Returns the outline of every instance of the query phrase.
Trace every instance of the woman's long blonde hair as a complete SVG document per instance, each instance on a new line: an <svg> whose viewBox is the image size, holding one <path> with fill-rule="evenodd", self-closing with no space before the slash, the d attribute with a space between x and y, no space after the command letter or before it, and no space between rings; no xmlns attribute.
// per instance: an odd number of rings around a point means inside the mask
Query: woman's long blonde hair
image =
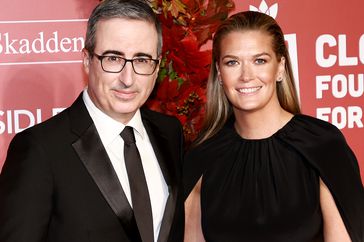
<svg viewBox="0 0 364 242"><path fill-rule="evenodd" d="M207 85L207 97L206 110L203 127L201 134L195 143L197 145L216 134L223 126L232 113L232 108L224 92L222 85L219 84L218 75L216 64L219 60L220 56L220 49L223 38L231 32L240 31L256 30L261 31L272 37L272 46L278 60L284 57L285 61L285 72L283 81L277 83L277 94L281 107L287 111L294 114L300 113L300 109L289 54L285 42L283 33L277 22L270 16L262 13L251 11L247 11L232 15L219 26L213 38L213 43L211 68Z"/></svg>

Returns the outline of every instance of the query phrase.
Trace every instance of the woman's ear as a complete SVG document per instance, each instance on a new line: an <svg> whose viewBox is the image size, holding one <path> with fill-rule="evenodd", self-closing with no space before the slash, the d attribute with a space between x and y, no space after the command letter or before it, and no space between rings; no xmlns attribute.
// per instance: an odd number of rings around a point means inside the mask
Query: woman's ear
<svg viewBox="0 0 364 242"><path fill-rule="evenodd" d="M215 67L217 71L218 76L220 76L220 70L219 66L217 62L215 62Z"/></svg>
<svg viewBox="0 0 364 242"><path fill-rule="evenodd" d="M281 59L279 63L277 74L277 79L276 77L277 82L280 82L284 80L285 72L285 57L281 57Z"/></svg>
<svg viewBox="0 0 364 242"><path fill-rule="evenodd" d="M221 77L220 69L218 64L216 63L218 62L215 62L215 66L217 73L217 79L220 85L224 85L223 84Z"/></svg>

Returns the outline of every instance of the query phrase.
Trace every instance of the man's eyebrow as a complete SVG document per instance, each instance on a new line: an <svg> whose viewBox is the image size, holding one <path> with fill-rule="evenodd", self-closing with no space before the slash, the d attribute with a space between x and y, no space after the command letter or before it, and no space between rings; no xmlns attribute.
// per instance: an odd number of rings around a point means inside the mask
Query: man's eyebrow
<svg viewBox="0 0 364 242"><path fill-rule="evenodd" d="M133 56L136 57L147 57L151 59L152 59L152 55L146 53L140 52L137 53Z"/></svg>
<svg viewBox="0 0 364 242"><path fill-rule="evenodd" d="M103 52L102 55L112 54L122 56L124 55L122 52L114 50L107 50Z"/></svg>
<svg viewBox="0 0 364 242"><path fill-rule="evenodd" d="M103 52L102 55L112 54L122 56L124 56L124 53L119 51L113 50L107 50ZM133 55L135 56L132 57L146 57L152 59L152 55L146 53L140 52L137 53Z"/></svg>

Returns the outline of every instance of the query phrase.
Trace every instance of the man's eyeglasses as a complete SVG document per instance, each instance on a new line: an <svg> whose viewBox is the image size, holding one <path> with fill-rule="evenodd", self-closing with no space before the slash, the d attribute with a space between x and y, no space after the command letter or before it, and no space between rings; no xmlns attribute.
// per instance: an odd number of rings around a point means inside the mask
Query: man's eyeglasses
<svg viewBox="0 0 364 242"><path fill-rule="evenodd" d="M154 73L159 62L159 60L158 59L154 59L143 57L139 57L132 59L127 59L120 56L114 55L100 55L93 53L94 57L95 56L100 60L102 69L106 72L111 73L118 73L122 71L125 66L127 62L131 62L133 70L136 74L143 75L150 75Z"/></svg>

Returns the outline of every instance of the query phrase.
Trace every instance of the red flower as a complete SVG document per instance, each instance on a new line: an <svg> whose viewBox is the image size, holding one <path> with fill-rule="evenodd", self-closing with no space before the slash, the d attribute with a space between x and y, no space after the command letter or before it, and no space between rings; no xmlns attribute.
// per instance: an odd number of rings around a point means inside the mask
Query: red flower
<svg viewBox="0 0 364 242"><path fill-rule="evenodd" d="M201 129L204 113L204 107L206 100L205 90L209 72L211 57L211 50L200 51L200 47L213 37L212 36L221 21L227 18L229 12L234 9L234 4L232 0L153 0L152 5L153 9L158 13L163 27L163 49L162 58L155 95L151 96L147 103L149 108L156 111L176 116L182 123L187 144L191 143L197 136Z"/></svg>

